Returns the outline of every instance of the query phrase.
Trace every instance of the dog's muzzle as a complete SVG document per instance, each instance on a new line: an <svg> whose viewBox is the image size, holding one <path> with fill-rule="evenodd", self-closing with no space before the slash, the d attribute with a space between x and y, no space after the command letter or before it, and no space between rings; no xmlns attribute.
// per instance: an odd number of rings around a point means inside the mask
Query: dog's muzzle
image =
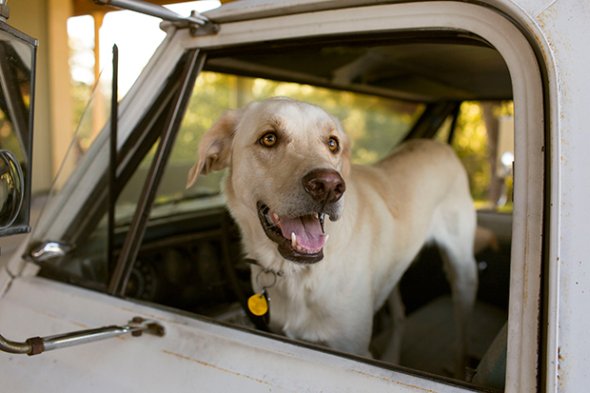
<svg viewBox="0 0 590 393"><path fill-rule="evenodd" d="M300 263L315 263L323 259L323 249L328 237L324 230L324 223L326 215L334 222L338 217L338 208L337 203L341 198L346 188L344 181L338 172L330 169L314 169L302 178L302 185L309 200L306 208L302 210L304 214L288 215L279 215L263 202L259 201L257 205L258 215L262 226L269 239L277 243L278 250L283 257L289 260Z"/></svg>

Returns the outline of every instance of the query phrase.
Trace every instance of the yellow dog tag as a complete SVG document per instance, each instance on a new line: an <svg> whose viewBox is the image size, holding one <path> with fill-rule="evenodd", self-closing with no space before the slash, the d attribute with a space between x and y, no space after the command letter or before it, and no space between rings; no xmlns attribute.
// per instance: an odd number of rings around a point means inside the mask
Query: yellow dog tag
<svg viewBox="0 0 590 393"><path fill-rule="evenodd" d="M264 292L256 294L249 297L247 304L248 304L248 308L253 315L257 316L263 316L267 313L269 308L267 299Z"/></svg>

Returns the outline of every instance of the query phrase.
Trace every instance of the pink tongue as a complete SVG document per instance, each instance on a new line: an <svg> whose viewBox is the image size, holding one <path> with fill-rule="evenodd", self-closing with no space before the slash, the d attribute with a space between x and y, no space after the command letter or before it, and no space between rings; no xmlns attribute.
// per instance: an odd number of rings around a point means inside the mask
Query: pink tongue
<svg viewBox="0 0 590 393"><path fill-rule="evenodd" d="M324 235L319 221L316 216L310 215L295 218L281 217L279 226L280 226L283 236L288 239L291 239L291 233L295 233L297 237L297 241L300 245L309 250L318 251L322 248L325 242L325 235Z"/></svg>

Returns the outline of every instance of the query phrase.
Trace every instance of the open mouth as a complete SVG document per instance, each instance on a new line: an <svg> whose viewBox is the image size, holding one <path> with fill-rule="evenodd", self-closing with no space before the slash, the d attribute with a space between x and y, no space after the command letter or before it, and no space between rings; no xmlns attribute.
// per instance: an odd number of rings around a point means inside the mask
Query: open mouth
<svg viewBox="0 0 590 393"><path fill-rule="evenodd" d="M324 233L324 221L326 214L319 212L312 213L296 217L291 217L281 216L271 211L269 207L262 202L258 202L257 206L259 219L267 236L278 245L278 250L283 257L289 260L300 263L315 263L323 259L323 248L329 235Z"/></svg>

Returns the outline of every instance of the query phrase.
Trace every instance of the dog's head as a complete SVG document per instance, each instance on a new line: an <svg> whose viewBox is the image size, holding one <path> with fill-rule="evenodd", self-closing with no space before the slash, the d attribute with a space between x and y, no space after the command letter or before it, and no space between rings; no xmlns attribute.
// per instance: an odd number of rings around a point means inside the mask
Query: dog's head
<svg viewBox="0 0 590 393"><path fill-rule="evenodd" d="M323 259L323 248L328 236L325 232L324 221L326 217L335 222L340 216L343 206L343 195L346 189L345 180L350 169L350 148L348 139L337 120L318 107L310 104L285 98L273 98L268 100L252 103L241 109L225 113L202 138L199 148L199 159L188 174L188 186L193 185L199 175L228 167L230 168L225 190L230 210L238 223L247 242L253 242L259 245L273 241L282 256L289 260L301 263L314 263Z"/></svg>

